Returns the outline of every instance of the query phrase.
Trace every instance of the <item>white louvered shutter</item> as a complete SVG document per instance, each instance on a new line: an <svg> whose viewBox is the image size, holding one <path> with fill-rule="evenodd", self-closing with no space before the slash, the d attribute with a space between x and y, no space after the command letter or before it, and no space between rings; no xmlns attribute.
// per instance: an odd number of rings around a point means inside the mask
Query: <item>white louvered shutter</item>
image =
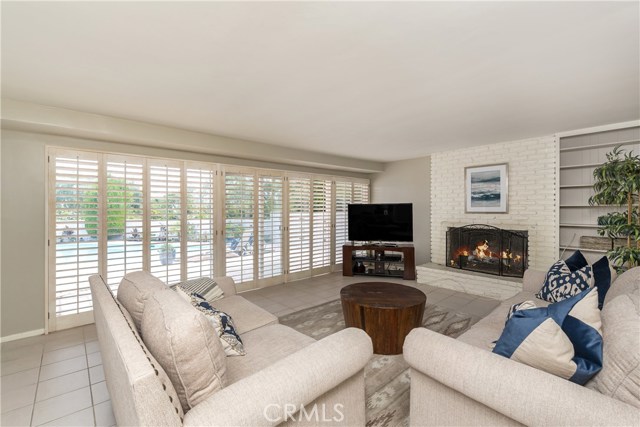
<svg viewBox="0 0 640 427"><path fill-rule="evenodd" d="M216 221L215 188L216 172L214 166L189 164L186 169L187 216L186 231L187 240L186 253L186 279L192 279L216 276L215 266L216 262Z"/></svg>
<svg viewBox="0 0 640 427"><path fill-rule="evenodd" d="M329 272L331 263L331 246L332 196L332 181L329 179L314 179L313 184L312 219L312 272L315 273Z"/></svg>
<svg viewBox="0 0 640 427"><path fill-rule="evenodd" d="M169 285L181 281L181 250L180 241L182 232L181 227L182 205L181 167L179 162L171 162L149 161L149 180L148 197L150 232L150 273Z"/></svg>
<svg viewBox="0 0 640 427"><path fill-rule="evenodd" d="M353 184L353 199L352 203L357 204L365 204L369 203L369 183L355 182Z"/></svg>
<svg viewBox="0 0 640 427"><path fill-rule="evenodd" d="M226 170L224 178L225 188L225 217L226 275L232 277L237 284L254 281L254 199L255 193L254 184L256 174Z"/></svg>
<svg viewBox="0 0 640 427"><path fill-rule="evenodd" d="M341 264L343 255L342 247L348 240L348 205L352 203L353 199L353 183L345 181L336 181L335 186L335 240L336 264Z"/></svg>
<svg viewBox="0 0 640 427"><path fill-rule="evenodd" d="M275 283L283 274L283 178L281 174L275 175L270 175L259 173L258 179L258 278L262 281Z"/></svg>
<svg viewBox="0 0 640 427"><path fill-rule="evenodd" d="M55 150L50 157L50 190L49 195L51 215L49 224L50 234L50 264L56 267L50 270L50 286L55 304L55 316L50 321L53 328L75 326L92 321L92 302L88 279L90 275L99 273L99 256L98 245L100 229L99 218L100 213L99 186L99 155L95 153L80 153L63 150Z"/></svg>
<svg viewBox="0 0 640 427"><path fill-rule="evenodd" d="M293 280L299 278L310 276L311 260L311 207L312 203L311 196L311 179L306 177L295 177L291 176L288 181L288 279Z"/></svg>
<svg viewBox="0 0 640 427"><path fill-rule="evenodd" d="M143 180L144 161L139 158L130 158L108 154L105 158L106 164L106 183L103 178L102 188L106 190L106 205L105 209L107 242L106 255L106 280L111 289L115 293L123 276L129 272L143 269L143 251L144 213Z"/></svg>

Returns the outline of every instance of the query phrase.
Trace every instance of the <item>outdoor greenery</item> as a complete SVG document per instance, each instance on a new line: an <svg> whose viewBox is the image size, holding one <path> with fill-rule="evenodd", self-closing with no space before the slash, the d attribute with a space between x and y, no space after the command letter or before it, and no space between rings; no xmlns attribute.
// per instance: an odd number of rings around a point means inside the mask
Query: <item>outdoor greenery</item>
<svg viewBox="0 0 640 427"><path fill-rule="evenodd" d="M590 205L611 205L627 207L625 211L617 211L611 212L598 218L599 234L610 238L614 241L621 238L626 239L626 246L614 246L608 255L613 265L620 269L630 268L640 264L640 156L634 155L632 151L626 152L618 145L611 152L606 154L607 162L594 170L594 194L589 200Z"/></svg>

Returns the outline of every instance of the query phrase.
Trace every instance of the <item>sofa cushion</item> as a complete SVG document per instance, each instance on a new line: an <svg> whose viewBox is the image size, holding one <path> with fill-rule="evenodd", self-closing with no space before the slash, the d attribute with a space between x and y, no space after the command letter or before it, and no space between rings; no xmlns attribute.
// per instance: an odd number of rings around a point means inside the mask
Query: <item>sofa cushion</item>
<svg viewBox="0 0 640 427"><path fill-rule="evenodd" d="M258 306L250 302L241 296L236 295L223 298L214 302L213 307L230 315L234 320L236 330L240 335L264 326L278 323L278 318L272 314Z"/></svg>
<svg viewBox="0 0 640 427"><path fill-rule="evenodd" d="M211 322L218 335L222 346L227 356L244 356L246 353L244 349L243 343L241 338L237 332L232 317L226 313L216 309L200 295L194 292L190 293L186 293L182 288L175 289L179 295L200 312Z"/></svg>
<svg viewBox="0 0 640 427"><path fill-rule="evenodd" d="M485 350L489 350L493 348L493 344L500 336L505 325L505 318L512 305L519 303L525 300L531 300L535 299L535 292L531 291L524 291L504 301L495 309L490 313L479 321L457 339L468 344L481 348ZM536 300L536 305L542 308L550 304L547 301Z"/></svg>
<svg viewBox="0 0 640 427"><path fill-rule="evenodd" d="M640 408L640 293L638 287L640 281L636 281L634 290L618 296L606 304L602 310L603 336L605 342L603 358L603 370L586 386L601 393Z"/></svg>
<svg viewBox="0 0 640 427"><path fill-rule="evenodd" d="M223 298L224 294L223 290L217 285L216 281L211 278L203 277L202 278L189 280L170 286L175 289L179 288L185 291L187 294L196 293L202 296L206 301L211 302Z"/></svg>
<svg viewBox="0 0 640 427"><path fill-rule="evenodd" d="M167 373L178 394L180 401L185 412L226 385L226 356L213 326L202 314L183 299L176 292L168 291L154 292L147 298L142 319L142 330L145 344Z"/></svg>
<svg viewBox="0 0 640 427"><path fill-rule="evenodd" d="M315 340L291 328L278 324L272 324L246 333L242 335L247 355L243 357L239 357L227 358L227 377L230 384L255 373L315 342ZM295 382L295 377L290 380Z"/></svg>
<svg viewBox="0 0 640 427"><path fill-rule="evenodd" d="M549 302L558 302L576 295L589 288L593 281L592 266L586 265L579 269L572 271L563 260L558 260L550 269L540 290L536 295L537 298Z"/></svg>
<svg viewBox="0 0 640 427"><path fill-rule="evenodd" d="M612 282L610 288L605 297L604 306L617 297L621 295L635 292L638 288L638 283L640 283L640 267L635 267L618 276L616 280Z"/></svg>
<svg viewBox="0 0 640 427"><path fill-rule="evenodd" d="M167 289L167 286L161 281L149 273L144 271L136 271L125 275L121 281L117 293L117 299L123 305L130 315L134 322L135 326L140 333L141 330L141 322L144 309L144 305L147 298L154 292Z"/></svg>
<svg viewBox="0 0 640 427"><path fill-rule="evenodd" d="M573 297L550 305L546 308L523 310L515 312L507 324L493 351L493 352L536 368L541 369L579 384L584 384L602 368L602 331L601 318L599 310L597 289L591 289Z"/></svg>

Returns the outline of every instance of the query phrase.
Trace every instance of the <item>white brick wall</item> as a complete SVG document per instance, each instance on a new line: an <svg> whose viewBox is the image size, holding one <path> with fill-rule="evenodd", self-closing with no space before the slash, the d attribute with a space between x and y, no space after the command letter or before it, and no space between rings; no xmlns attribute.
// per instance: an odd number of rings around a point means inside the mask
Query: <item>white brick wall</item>
<svg viewBox="0 0 640 427"><path fill-rule="evenodd" d="M431 158L431 250L432 262L443 265L446 252L445 244L447 227L471 224L486 224L507 229L527 230L529 234L529 267L545 270L558 258L559 251L558 186L557 168L559 155L557 137L543 137L521 141L501 143L433 154ZM465 214L464 173L465 167L500 163L508 163L508 181L509 187L508 214L484 213Z"/></svg>

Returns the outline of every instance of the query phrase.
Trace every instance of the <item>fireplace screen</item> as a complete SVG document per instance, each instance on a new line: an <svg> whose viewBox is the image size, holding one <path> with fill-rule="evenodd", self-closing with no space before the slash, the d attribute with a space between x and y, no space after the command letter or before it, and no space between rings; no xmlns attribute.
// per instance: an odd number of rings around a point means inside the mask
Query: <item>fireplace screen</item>
<svg viewBox="0 0 640 427"><path fill-rule="evenodd" d="M522 277L527 267L528 237L527 231L505 230L486 225L469 225L460 227L449 228L447 232L447 266L454 268L467 270L502 276L515 277Z"/></svg>

